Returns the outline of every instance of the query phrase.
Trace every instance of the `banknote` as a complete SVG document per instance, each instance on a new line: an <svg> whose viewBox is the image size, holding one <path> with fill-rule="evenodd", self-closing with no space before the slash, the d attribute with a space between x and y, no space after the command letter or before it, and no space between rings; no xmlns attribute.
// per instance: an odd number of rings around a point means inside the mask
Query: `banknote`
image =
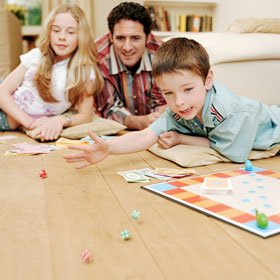
<svg viewBox="0 0 280 280"><path fill-rule="evenodd" d="M129 170L127 171L118 172L116 173L120 175L128 182L149 182L149 178L144 175L145 174L137 173L136 170Z"/></svg>
<svg viewBox="0 0 280 280"><path fill-rule="evenodd" d="M151 171L155 174L167 176L174 178L178 178L192 175L196 174L195 170L193 169L182 169L164 168L157 168Z"/></svg>
<svg viewBox="0 0 280 280"><path fill-rule="evenodd" d="M160 180L165 181L170 179L170 176L166 176L153 173L153 170L149 168L143 168L145 169L134 170L138 173L140 173L148 177L154 178Z"/></svg>

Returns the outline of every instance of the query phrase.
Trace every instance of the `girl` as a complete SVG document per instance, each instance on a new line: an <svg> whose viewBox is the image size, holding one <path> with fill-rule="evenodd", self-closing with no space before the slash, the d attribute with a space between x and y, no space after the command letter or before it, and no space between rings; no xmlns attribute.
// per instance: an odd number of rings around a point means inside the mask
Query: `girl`
<svg viewBox="0 0 280 280"><path fill-rule="evenodd" d="M70 148L82 151L76 154L65 155L65 159L69 162L83 162L79 167L84 167L90 164L96 163L105 158L110 154L119 154L135 152L146 149L158 142L160 146L167 148L179 144L202 146L213 148L234 162L245 162L252 149L268 150L275 144L280 143L280 108L276 106L268 106L259 102L235 95L226 88L213 80L213 74L210 68L208 55L204 48L197 42L183 38L174 38L162 44L155 57L153 65L153 75L162 92L168 106L165 112L147 128L141 131L132 132L117 138L105 141L90 133L95 143L91 145L79 146Z"/></svg>
<svg viewBox="0 0 280 280"><path fill-rule="evenodd" d="M63 127L72 126L91 121L93 110L93 95L101 90L103 83L103 79L100 74L96 65L97 59L97 53L95 48L94 39L92 35L84 13L78 6L66 4L58 7L51 12L47 18L42 32L39 39L38 48L33 49L27 53L20 56L21 63L14 71L10 73L0 86L0 130L2 131L15 129L22 126L28 129L38 128L41 140L54 140L58 138ZM78 112L74 115L60 115L71 107Z"/></svg>

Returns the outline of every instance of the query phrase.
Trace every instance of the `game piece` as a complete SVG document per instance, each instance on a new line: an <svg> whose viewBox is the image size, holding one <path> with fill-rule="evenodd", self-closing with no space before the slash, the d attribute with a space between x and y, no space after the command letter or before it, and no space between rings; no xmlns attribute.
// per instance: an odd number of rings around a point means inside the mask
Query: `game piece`
<svg viewBox="0 0 280 280"><path fill-rule="evenodd" d="M136 220L140 218L141 212L137 210L133 210L131 213L131 217L134 219L136 219Z"/></svg>
<svg viewBox="0 0 280 280"><path fill-rule="evenodd" d="M233 190L233 188L231 182L228 178L216 178L206 177L201 187L201 191L202 193L217 194L226 194L229 192L227 191Z"/></svg>
<svg viewBox="0 0 280 280"><path fill-rule="evenodd" d="M265 229L268 225L268 220L267 216L263 213L259 213L257 209L255 210L256 214L256 219L258 227L263 228L261 229Z"/></svg>
<svg viewBox="0 0 280 280"><path fill-rule="evenodd" d="M253 166L250 160L246 160L245 165L245 170L248 171L252 171L253 170Z"/></svg>
<svg viewBox="0 0 280 280"><path fill-rule="evenodd" d="M254 166L251 172L246 171L243 165L243 167L213 173L205 175L193 176L189 178L179 179L166 182L160 182L148 185L141 186L141 188L148 190L180 205L183 205L221 220L262 237L268 237L280 233L280 206L279 202L280 192L279 184L280 180L280 172L278 172ZM210 178L225 179L230 179L233 190L227 195L217 195L201 192L201 187L206 177ZM256 207L261 212L265 211L265 215L260 214L257 221L255 211ZM259 227L257 223L258 220L261 222Z"/></svg>
<svg viewBox="0 0 280 280"><path fill-rule="evenodd" d="M87 264L90 263L91 259L91 252L87 249L85 249L81 254L81 258L83 262Z"/></svg>
<svg viewBox="0 0 280 280"><path fill-rule="evenodd" d="M39 175L41 179L45 179L47 176L47 174L45 170L43 168L40 173L39 174Z"/></svg>
<svg viewBox="0 0 280 280"><path fill-rule="evenodd" d="M131 236L129 231L127 230L122 230L121 232L121 236L123 240L127 240L130 239Z"/></svg>

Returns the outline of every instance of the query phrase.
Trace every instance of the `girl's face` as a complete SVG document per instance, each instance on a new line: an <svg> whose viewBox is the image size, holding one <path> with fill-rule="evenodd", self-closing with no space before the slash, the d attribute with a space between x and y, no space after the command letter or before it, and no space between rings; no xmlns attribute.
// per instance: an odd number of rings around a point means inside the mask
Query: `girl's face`
<svg viewBox="0 0 280 280"><path fill-rule="evenodd" d="M54 22L51 27L50 39L50 43L52 48L56 55L55 63L67 58L69 58L76 49L78 45L78 23L70 13L60 13L55 16Z"/></svg>
<svg viewBox="0 0 280 280"><path fill-rule="evenodd" d="M179 115L184 119L189 120L193 119L196 116L202 124L202 111L206 96L206 92L211 88L213 79L211 69L209 72L205 84L202 78L194 72L186 70L179 71L170 73L165 73L158 77L157 78L157 83L162 92L167 104L171 110Z"/></svg>

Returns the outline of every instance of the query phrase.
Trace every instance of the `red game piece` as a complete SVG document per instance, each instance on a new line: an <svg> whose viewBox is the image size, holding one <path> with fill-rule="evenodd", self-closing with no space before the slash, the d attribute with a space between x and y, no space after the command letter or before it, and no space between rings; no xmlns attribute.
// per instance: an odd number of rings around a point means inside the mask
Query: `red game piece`
<svg viewBox="0 0 280 280"><path fill-rule="evenodd" d="M39 174L39 175L41 179L45 179L47 176L47 174L45 170L43 168L42 170Z"/></svg>

